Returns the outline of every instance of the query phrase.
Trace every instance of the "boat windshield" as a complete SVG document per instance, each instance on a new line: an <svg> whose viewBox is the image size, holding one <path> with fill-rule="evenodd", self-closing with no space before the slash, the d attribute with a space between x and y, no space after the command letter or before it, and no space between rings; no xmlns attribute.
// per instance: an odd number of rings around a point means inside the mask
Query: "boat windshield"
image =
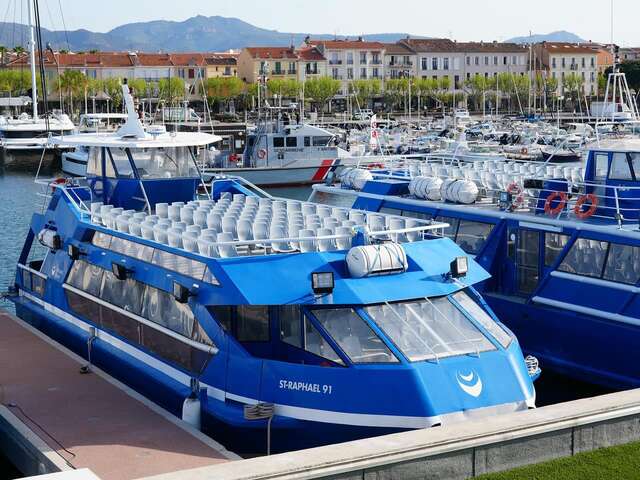
<svg viewBox="0 0 640 480"><path fill-rule="evenodd" d="M468 317L476 318L477 311L467 305L463 307L456 299L449 297L438 297L405 303L385 304L366 307L366 312L397 347L411 361L422 361L495 350L495 346ZM496 324L488 315L482 319L481 326L488 322ZM478 308L474 301L469 298Z"/></svg>
<svg viewBox="0 0 640 480"><path fill-rule="evenodd" d="M112 148L107 148L107 162L106 175L110 177L116 175L121 178L134 178L134 173L129 160L129 154L133 159L136 167L142 179L162 179L192 177L197 177L198 173L194 163L192 153L189 147L139 148ZM97 150L93 148L94 152L90 154L87 169L87 174L101 175L100 155ZM115 165L115 172L112 170Z"/></svg>

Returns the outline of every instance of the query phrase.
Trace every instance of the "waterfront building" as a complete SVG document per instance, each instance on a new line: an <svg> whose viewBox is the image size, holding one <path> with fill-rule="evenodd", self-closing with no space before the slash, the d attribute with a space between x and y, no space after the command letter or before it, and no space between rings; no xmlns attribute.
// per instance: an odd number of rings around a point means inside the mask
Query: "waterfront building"
<svg viewBox="0 0 640 480"><path fill-rule="evenodd" d="M557 79L558 83L557 95L564 95L567 77L572 74L577 74L583 79L583 94L591 96L597 95L598 87L597 79L598 69L598 54L593 47L585 45L560 42L543 42L534 46L535 54L539 61L539 68L542 73Z"/></svg>
<svg viewBox="0 0 640 480"><path fill-rule="evenodd" d="M205 78L228 78L237 76L237 59L239 54L234 52L229 53L223 53L205 54Z"/></svg>
<svg viewBox="0 0 640 480"><path fill-rule="evenodd" d="M319 49L309 45L298 49L292 46L287 47L247 47L240 52L237 62L238 76L247 83L253 83L257 82L261 73L266 70L267 77L273 79L289 79L299 81L304 81L309 78L326 75L326 61Z"/></svg>
<svg viewBox="0 0 640 480"><path fill-rule="evenodd" d="M636 61L640 60L640 47L633 48L619 48L619 55L622 62L629 61Z"/></svg>
<svg viewBox="0 0 640 480"><path fill-rule="evenodd" d="M402 42L385 44L385 54L384 58L385 74L385 79L411 78L416 76L416 69L418 56L416 52Z"/></svg>
<svg viewBox="0 0 640 480"><path fill-rule="evenodd" d="M326 59L328 76L341 81L342 85L338 96L346 96L349 91L349 83L354 80L367 79L378 79L383 80L385 76L384 66L385 50L385 44L379 42L367 41L360 37L355 40L344 39L322 40L305 39L304 45L316 47Z"/></svg>

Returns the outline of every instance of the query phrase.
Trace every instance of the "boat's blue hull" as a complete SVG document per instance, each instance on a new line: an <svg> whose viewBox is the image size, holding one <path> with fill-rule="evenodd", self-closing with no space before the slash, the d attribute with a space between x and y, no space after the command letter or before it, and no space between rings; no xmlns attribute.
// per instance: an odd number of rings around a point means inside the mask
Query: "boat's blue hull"
<svg viewBox="0 0 640 480"><path fill-rule="evenodd" d="M190 393L190 388L148 367L106 342L97 339L92 343L91 360L93 364L178 417L181 417L183 401ZM343 425L274 417L271 432L271 452L289 451L404 431L401 429ZM230 410L236 410L232 416L242 416L243 405L235 402L220 402L211 397L202 396L202 430L232 451L249 454L261 454L266 452L267 421L256 421L245 427L224 421ZM23 297L16 297L14 301L17 315L49 337L83 358L87 359L87 333Z"/></svg>

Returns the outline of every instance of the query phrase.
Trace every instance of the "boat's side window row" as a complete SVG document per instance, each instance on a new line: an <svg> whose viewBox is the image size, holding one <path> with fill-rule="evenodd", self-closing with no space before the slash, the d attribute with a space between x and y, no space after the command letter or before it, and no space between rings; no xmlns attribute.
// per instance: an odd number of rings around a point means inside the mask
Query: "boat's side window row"
<svg viewBox="0 0 640 480"><path fill-rule="evenodd" d="M559 271L632 285L637 284L640 279L640 247L579 238L571 247L559 268Z"/></svg>
<svg viewBox="0 0 640 480"><path fill-rule="evenodd" d="M168 293L132 279L118 280L112 272L78 259L74 262L67 279L67 284L87 294L87 297L70 290L66 292L70 308L77 314L97 324L104 329L115 333L135 343L141 344L162 357L191 371L199 371L208 358L207 347L214 347L213 343L194 316L188 305L179 303ZM206 348L193 348L190 342L201 344ZM162 328L155 328L147 322L151 322ZM179 341L180 337L187 339L191 342Z"/></svg>
<svg viewBox="0 0 640 480"><path fill-rule="evenodd" d="M206 264L198 261L128 240L117 237L101 232L96 231L93 238L92 242L94 246L108 250L143 261L148 263L152 263L163 268L197 280L215 285L219 285L219 283Z"/></svg>
<svg viewBox="0 0 640 480"><path fill-rule="evenodd" d="M478 253L493 230L493 224L442 216L438 216L434 218L436 222L445 223L449 225L444 231L444 235L457 243L466 253L474 255Z"/></svg>

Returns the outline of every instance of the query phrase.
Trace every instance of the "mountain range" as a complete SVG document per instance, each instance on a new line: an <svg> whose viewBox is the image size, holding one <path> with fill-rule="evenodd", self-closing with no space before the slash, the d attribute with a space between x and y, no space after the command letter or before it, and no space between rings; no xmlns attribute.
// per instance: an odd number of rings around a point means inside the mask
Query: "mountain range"
<svg viewBox="0 0 640 480"><path fill-rule="evenodd" d="M530 36L525 36L515 37L505 41L508 42L522 44L537 43L545 41L552 42L584 43L585 40L573 33L565 31L557 31L546 34L534 34Z"/></svg>
<svg viewBox="0 0 640 480"><path fill-rule="evenodd" d="M48 43L55 49L67 49L73 51L88 51L93 49L103 51L144 51L148 52L165 51L179 52L224 51L231 49L240 49L247 46L277 46L302 43L307 33L288 33L260 28L238 19L218 16L196 16L183 21L169 21L163 20L125 24L102 34L83 29L65 32L42 29L43 42ZM0 44L12 49L16 45L26 46L27 32L26 25L0 22ZM555 32L548 35L537 35L533 37L536 41L548 40L559 41L576 41L580 38L568 32ZM391 42L407 37L407 33L382 33L362 36L367 40ZM312 38L333 39L335 35L321 34L314 34ZM530 41L529 37L520 37L510 40L525 43Z"/></svg>

